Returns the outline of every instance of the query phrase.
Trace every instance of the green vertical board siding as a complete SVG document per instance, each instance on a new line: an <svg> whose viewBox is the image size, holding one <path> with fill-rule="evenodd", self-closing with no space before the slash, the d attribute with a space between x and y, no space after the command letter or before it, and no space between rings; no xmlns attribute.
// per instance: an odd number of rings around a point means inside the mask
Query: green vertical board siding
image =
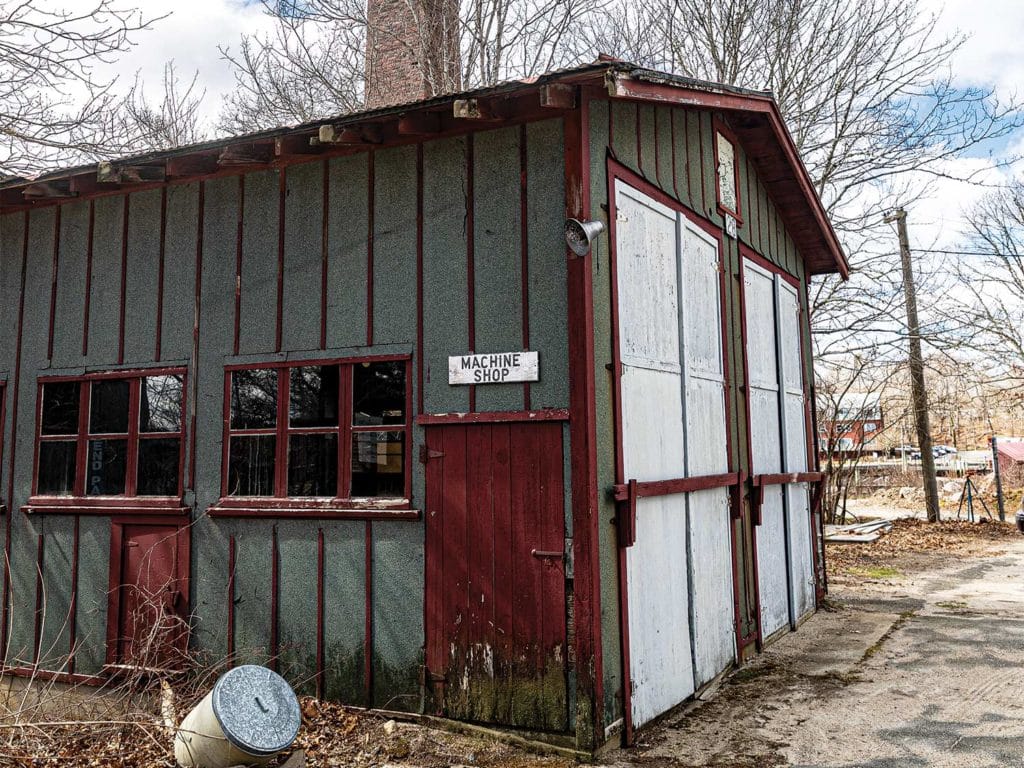
<svg viewBox="0 0 1024 768"><path fill-rule="evenodd" d="M721 227L723 222L717 210L717 189L716 185L717 171L717 160L715 153L714 131L711 113L701 112L698 116L700 124L701 150L701 170L703 175L704 191L704 198L702 214L717 226Z"/></svg>
<svg viewBox="0 0 1024 768"><path fill-rule="evenodd" d="M161 357L166 360L180 360L190 356L194 315L196 244L198 228L198 183L191 183L167 187L167 223L164 259L163 308L162 320Z"/></svg>
<svg viewBox="0 0 1024 768"><path fill-rule="evenodd" d="M655 107L647 104L638 105L637 121L639 159L638 164L644 176L657 186L660 186L660 181L656 175L658 154L655 138Z"/></svg>
<svg viewBox="0 0 1024 768"><path fill-rule="evenodd" d="M243 354L275 351L276 345L276 327L278 292L279 171L271 170L247 174L245 178L243 246L242 256L239 349ZM237 239L232 231L228 237L233 247ZM224 316L222 323L235 316L233 312ZM235 251L231 247L231 264L235 262Z"/></svg>
<svg viewBox="0 0 1024 768"><path fill-rule="evenodd" d="M753 218L749 201L751 168L746 154L742 147L736 146L740 206L743 222L738 231L739 238L748 248L752 245L750 224Z"/></svg>
<svg viewBox="0 0 1024 768"><path fill-rule="evenodd" d="M320 343L320 329L323 255L322 245L323 197L323 162L293 165L287 169L287 194L285 207L284 268L282 339L282 348L292 350L316 349Z"/></svg>
<svg viewBox="0 0 1024 768"><path fill-rule="evenodd" d="M610 106L611 112L610 120L612 136L612 147L616 158L621 162L631 168L638 168L638 148L636 132L638 104L620 101L613 101ZM592 156L592 160L598 160L604 157L603 150L597 158Z"/></svg>
<svg viewBox="0 0 1024 768"><path fill-rule="evenodd" d="M61 206L61 227L58 251L57 296L55 308L53 351L52 363L54 367L69 367L82 362L82 337L84 310L86 265L87 261L89 206L88 202L77 202ZM12 328L12 339L16 330Z"/></svg>
<svg viewBox="0 0 1024 768"><path fill-rule="evenodd" d="M52 516L45 518L41 526L44 538L44 553L42 565L43 609L39 648L37 660L40 667L45 670L67 672L70 655L71 639L70 630L73 620L70 612L71 604L71 584L72 564L74 559L73 518L66 516Z"/></svg>
<svg viewBox="0 0 1024 768"><path fill-rule="evenodd" d="M566 270L566 249L563 232L564 216L564 145L562 120L549 120L527 125L527 156L526 160L527 196L528 284L530 349L542 351L540 362L540 380L530 385L531 408L568 407L568 316Z"/></svg>
<svg viewBox="0 0 1024 768"><path fill-rule="evenodd" d="M272 554L272 521L239 521L234 527L236 542L234 615L235 637L235 657L238 663L266 664L271 656L271 633L272 615L271 608L273 559ZM226 628L226 623L215 628L221 636Z"/></svg>
<svg viewBox="0 0 1024 768"><path fill-rule="evenodd" d="M306 521L283 521L278 524L278 541L280 561L279 606L279 670L300 694L313 695L316 691L315 683L317 639L317 586L319 582L317 524Z"/></svg>
<svg viewBox="0 0 1024 768"><path fill-rule="evenodd" d="M700 117L699 113L691 111L685 111L685 131L688 178L692 209L703 216L704 212L705 193L702 184L702 167Z"/></svg>
<svg viewBox="0 0 1024 768"><path fill-rule="evenodd" d="M14 446L4 444L5 456L12 448L17 452L13 481L14 497L13 511L9 513L12 536L10 556L11 569L8 664L30 663L32 659L37 591L37 542L43 527L37 521L15 511L27 500L30 490L34 450L35 418L26 415L35 413L37 375L45 372L49 319L55 208L32 211L29 218L28 237L29 246L25 282L26 303L22 347L22 371L17 408L20 415Z"/></svg>
<svg viewBox="0 0 1024 768"><path fill-rule="evenodd" d="M368 155L360 154L330 160L328 222L328 286L327 347L334 348L361 346L366 342L368 216Z"/></svg>
<svg viewBox="0 0 1024 768"><path fill-rule="evenodd" d="M670 196L679 199L676 189L675 179L673 173L673 158L674 144L672 116L672 109L667 107L657 107L654 114L657 142L657 157L656 176L662 189Z"/></svg>
<svg viewBox="0 0 1024 768"><path fill-rule="evenodd" d="M373 685L373 704L379 708L412 711L418 710L420 703L419 676L424 639L423 616L424 583L423 526L400 521L392 522L375 521L372 525L372 566Z"/></svg>
<svg viewBox="0 0 1024 768"><path fill-rule="evenodd" d="M416 148L411 146L376 151L374 183L373 303L373 343L378 344L416 341L416 254L417 242L416 179Z"/></svg>
<svg viewBox="0 0 1024 768"><path fill-rule="evenodd" d="M18 311L21 293L21 275L23 234L25 213L12 213L0 217L0 371L13 373L17 343Z"/></svg>
<svg viewBox="0 0 1024 768"><path fill-rule="evenodd" d="M78 592L76 610L76 629L75 672L82 674L95 674L100 672L105 662L107 618L107 593L109 586L110 525L108 518L82 516L79 520Z"/></svg>
<svg viewBox="0 0 1024 768"><path fill-rule="evenodd" d="M324 522L324 645L325 673L324 690L327 698L362 705L368 704L365 694L364 679L365 602L366 592L365 553L365 530L367 523L360 521ZM416 587L418 593L423 591L421 584Z"/></svg>
<svg viewBox="0 0 1024 768"><path fill-rule="evenodd" d="M608 228L599 238L599 255L596 251L593 263L594 326L597 477L598 489L610 488L615 482L615 448L611 375L608 368L612 361L612 353L609 255L611 251ZM596 516L601 522L599 529L601 640L603 657L607 660L603 666L604 701L598 703L603 709L603 721L610 724L622 716L622 705L617 693L621 687L621 666L613 660L621 658L618 603L617 538L613 522L616 512L615 505L608 494L599 492ZM590 113L590 148L591 216L608 224L608 204L606 162L606 150L608 138L607 102L593 102Z"/></svg>
<svg viewBox="0 0 1024 768"><path fill-rule="evenodd" d="M150 190L131 195L128 234L124 341L125 363L145 363L153 360L155 347L160 248L161 218L161 190Z"/></svg>
<svg viewBox="0 0 1024 768"><path fill-rule="evenodd" d="M521 243L519 126L477 133L474 138L474 285L475 351L479 353L523 350L522 330L522 250ZM488 384L476 386L476 407L478 411L522 409L523 404L522 384Z"/></svg>
<svg viewBox="0 0 1024 768"><path fill-rule="evenodd" d="M221 487L224 363L232 348L235 272L235 254L238 202L238 179L231 177L205 181L203 221L203 257L199 361L194 376L198 385L196 408L196 511L199 516L219 497ZM226 656L228 532L223 524L203 516L195 521L192 533L193 578L192 583L193 609L197 617L192 636L195 644L218 659Z"/></svg>
<svg viewBox="0 0 1024 768"><path fill-rule="evenodd" d="M429 413L469 410L468 388L448 385L448 356L467 352L469 348L467 300L466 201L466 138L458 137L424 144L423 323L424 410Z"/></svg>
<svg viewBox="0 0 1024 768"><path fill-rule="evenodd" d="M91 365L110 365L117 361L120 331L120 306L122 259L123 225L126 196L99 197L95 201L93 252L91 279L88 350L86 362Z"/></svg>

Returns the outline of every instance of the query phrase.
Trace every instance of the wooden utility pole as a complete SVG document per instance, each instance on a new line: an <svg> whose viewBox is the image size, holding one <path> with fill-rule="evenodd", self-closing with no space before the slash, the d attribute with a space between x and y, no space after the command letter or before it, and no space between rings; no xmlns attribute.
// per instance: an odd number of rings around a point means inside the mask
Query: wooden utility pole
<svg viewBox="0 0 1024 768"><path fill-rule="evenodd" d="M906 223L906 212L900 208L885 218L886 223L896 221L899 238L909 341L909 362L912 400L921 459L927 518L931 522L940 521L940 515L936 475L930 432L928 405L924 379L924 366L916 301L916 295Z"/></svg>

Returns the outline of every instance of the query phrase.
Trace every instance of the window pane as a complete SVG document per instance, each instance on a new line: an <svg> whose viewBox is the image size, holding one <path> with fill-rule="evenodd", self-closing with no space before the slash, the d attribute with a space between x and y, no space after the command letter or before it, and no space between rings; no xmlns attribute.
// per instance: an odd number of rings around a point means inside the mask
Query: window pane
<svg viewBox="0 0 1024 768"><path fill-rule="evenodd" d="M360 364L353 366L353 416L355 425L404 424L406 395L405 380L405 363L401 361Z"/></svg>
<svg viewBox="0 0 1024 768"><path fill-rule="evenodd" d="M123 434L128 432L128 419L130 384L130 380L110 380L108 381L94 381L91 385L90 420L89 430L91 434L117 433Z"/></svg>
<svg viewBox="0 0 1024 768"><path fill-rule="evenodd" d="M179 492L178 486L179 470L180 442L179 438L155 438L139 440L136 493L140 496L176 496Z"/></svg>
<svg viewBox="0 0 1024 768"><path fill-rule="evenodd" d="M127 458L127 441L122 438L112 440L90 440L88 445L86 487L86 495L124 495Z"/></svg>
<svg viewBox="0 0 1024 768"><path fill-rule="evenodd" d="M163 375L143 378L140 396L140 432L180 432L182 400L183 377L179 375Z"/></svg>
<svg viewBox="0 0 1024 768"><path fill-rule="evenodd" d="M231 429L249 429L272 428L276 427L278 369L252 369L232 372L231 407Z"/></svg>
<svg viewBox="0 0 1024 768"><path fill-rule="evenodd" d="M335 366L313 366L293 368L290 373L290 424L295 427L313 427L334 426L338 425L338 384L339 368Z"/></svg>
<svg viewBox="0 0 1024 768"><path fill-rule="evenodd" d="M309 496L332 497L337 496L337 454L338 442L336 434L315 434L311 435L293 435L289 437L288 496Z"/></svg>
<svg viewBox="0 0 1024 768"><path fill-rule="evenodd" d="M272 435L236 436L230 439L228 495L243 496L274 496L274 459L276 438Z"/></svg>
<svg viewBox="0 0 1024 768"><path fill-rule="evenodd" d="M352 487L351 496L356 497L404 497L405 489L404 456L404 432L359 432L353 434L352 469Z"/></svg>
<svg viewBox="0 0 1024 768"><path fill-rule="evenodd" d="M75 441L44 441L39 444L39 457L38 494L67 496L73 494L76 471L76 451L77 445Z"/></svg>
<svg viewBox="0 0 1024 768"><path fill-rule="evenodd" d="M43 399L41 431L45 435L60 435L77 434L78 430L79 396L79 382L55 382L43 385Z"/></svg>

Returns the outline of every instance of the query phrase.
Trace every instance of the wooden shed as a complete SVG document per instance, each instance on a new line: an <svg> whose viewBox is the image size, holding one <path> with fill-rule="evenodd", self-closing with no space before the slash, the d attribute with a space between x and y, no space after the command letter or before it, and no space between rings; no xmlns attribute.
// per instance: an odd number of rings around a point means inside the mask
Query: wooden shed
<svg viewBox="0 0 1024 768"><path fill-rule="evenodd" d="M358 705L423 712L524 731L589 751L687 699L813 611L822 589L806 286L811 276L848 269L836 239L771 96L666 75L619 62L599 62L535 79L3 184L0 190L0 375L5 552L2 635L7 673L99 682L123 667L175 665L186 647L193 658L270 663L306 692ZM566 219L584 221L593 240L567 248ZM155 639L154 627L189 626Z"/></svg>

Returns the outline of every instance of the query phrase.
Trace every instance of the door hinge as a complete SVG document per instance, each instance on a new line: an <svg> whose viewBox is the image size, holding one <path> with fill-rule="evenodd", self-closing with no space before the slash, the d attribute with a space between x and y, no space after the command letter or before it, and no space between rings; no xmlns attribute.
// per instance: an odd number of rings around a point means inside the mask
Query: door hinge
<svg viewBox="0 0 1024 768"><path fill-rule="evenodd" d="M425 464L431 459L441 458L445 455L443 451L440 451L429 449L426 444L422 444L419 449L419 462Z"/></svg>

